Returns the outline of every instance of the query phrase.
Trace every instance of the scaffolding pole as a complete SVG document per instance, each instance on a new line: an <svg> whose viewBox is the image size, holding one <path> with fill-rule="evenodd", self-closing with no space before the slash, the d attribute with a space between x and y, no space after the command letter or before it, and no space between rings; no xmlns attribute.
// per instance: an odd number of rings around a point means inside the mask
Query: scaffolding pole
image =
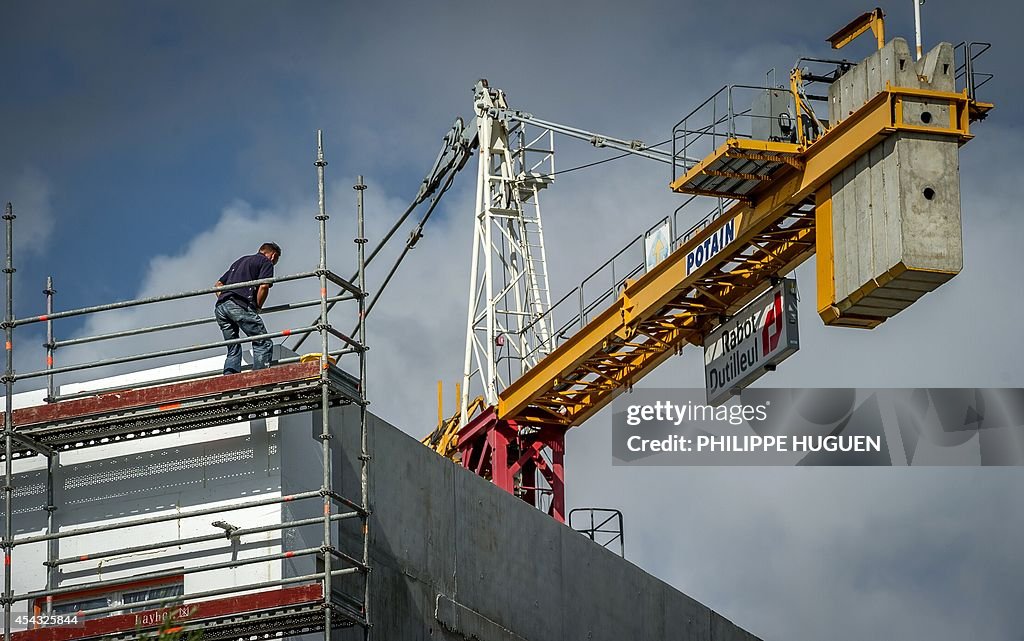
<svg viewBox="0 0 1024 641"><path fill-rule="evenodd" d="M363 516L362 530L363 554L363 566L368 569L364 573L363 614L367 624L364 628L364 641L368 641L370 637L370 613L369 536L368 528L370 511L368 494L369 488L369 467L370 455L368 449L367 426L366 414L368 402L366 392L367 383L366 364L366 338L365 319L367 311L366 303L364 249L367 240L364 236L364 204L363 193L367 188L360 174L354 187L357 192L357 261L358 268L357 285L362 294L358 302L358 343L363 346L363 350L359 355L359 375L360 395L363 401L359 406L360 428L360 482L361 504Z"/></svg>
<svg viewBox="0 0 1024 641"><path fill-rule="evenodd" d="M327 163L324 157L322 131L318 131L316 167L318 194L318 212L316 218L319 230L320 311L319 326L321 342L320 364L321 390L321 444L323 475L323 539L322 558L324 570L323 583L323 592L325 600L324 617L324 641L332 641L333 594L332 581L332 555L328 552L334 549L331 534L331 501L328 495L332 487L331 462L331 437L329 429L329 382L327 376L329 335L328 331L327 286L326 268L327 262L326 237L326 224L327 218L325 197L325 168Z"/></svg>
<svg viewBox="0 0 1024 641"><path fill-rule="evenodd" d="M4 641L10 641L13 591L12 587L13 491L12 444L13 436L13 320L13 275L15 270L13 266L13 222L15 218L12 204L8 202L3 217L5 224L6 250L6 260L4 269L6 288L6 298L4 324L6 356L4 381L6 393L4 430L5 472L4 494L5 516L3 541L4 567L4 583L3 602L4 620L3 629Z"/></svg>
<svg viewBox="0 0 1024 641"><path fill-rule="evenodd" d="M46 489L46 535L53 535L56 531L55 514L57 507L55 492L56 477L59 469L59 452L55 451L47 456ZM46 590L51 591L57 588L57 558L59 554L59 539L53 538L46 541L47 553L45 565L46 569ZM50 612L52 608L52 596L46 599L46 612Z"/></svg>
<svg viewBox="0 0 1024 641"><path fill-rule="evenodd" d="M47 276L46 287L43 292L46 298L46 342L44 346L46 349L46 367L47 371L53 370L54 362L54 352L56 348L52 316L54 311L53 306L53 298L56 291L53 286L53 281L52 276ZM56 394L54 387L54 377L51 371L46 377L47 383L47 387L46 402L50 402L55 398Z"/></svg>

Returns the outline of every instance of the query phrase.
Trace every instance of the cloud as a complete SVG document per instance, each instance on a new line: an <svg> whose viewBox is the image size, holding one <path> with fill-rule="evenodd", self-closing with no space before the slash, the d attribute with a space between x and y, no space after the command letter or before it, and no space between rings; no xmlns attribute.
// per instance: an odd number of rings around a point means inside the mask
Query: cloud
<svg viewBox="0 0 1024 641"><path fill-rule="evenodd" d="M0 191L4 203L11 202L16 218L15 223L15 252L19 254L23 251L33 255L44 251L53 229L54 219L51 203L51 195L52 187L50 182L36 167L25 167L0 182Z"/></svg>
<svg viewBox="0 0 1024 641"><path fill-rule="evenodd" d="M319 254L315 196L270 209L259 209L240 199L227 205L213 225L190 239L177 253L153 256L141 275L138 289L126 299L145 299L210 287L237 256L254 252L266 240L280 243L284 254L276 269L277 276L309 272L318 268ZM418 321L410 317L404 303L416 298L412 291L430 291L436 271L415 268L419 261L441 265L446 246L438 241L425 252L417 248L374 313L369 324L372 339L379 336L381 348L377 351L397 370L418 350L416 340L431 346L430 335L437 322L424 322L432 316L424 314ZM58 367L218 341L221 335L214 324L203 325L58 349ZM212 316L213 298L212 294L88 315L82 327L68 338L88 337ZM356 269L354 178L328 182L328 266L337 274L350 279ZM372 249L407 203L386 194L380 186L370 180L366 195L368 250ZM267 305L316 300L319 295L319 283L309 278L274 285ZM265 318L270 332L305 327L315 322L315 308L269 315ZM371 295L396 257L398 249L393 242L367 270ZM331 317L336 328L348 334L356 319L353 305L340 304ZM79 372L62 376L62 383L140 368L139 364L128 364L96 371ZM439 238L448 233L442 222L426 236ZM162 359L156 363L177 362L194 357L188 354ZM303 347L303 352L317 351L319 342L309 341ZM383 339L393 333L407 338L399 343ZM411 220L395 239L403 241L411 226ZM383 384L389 377L382 368L377 370ZM428 283L413 278L416 273L427 275ZM196 353L200 356L218 353L220 349ZM430 302L437 303L444 299L435 295Z"/></svg>

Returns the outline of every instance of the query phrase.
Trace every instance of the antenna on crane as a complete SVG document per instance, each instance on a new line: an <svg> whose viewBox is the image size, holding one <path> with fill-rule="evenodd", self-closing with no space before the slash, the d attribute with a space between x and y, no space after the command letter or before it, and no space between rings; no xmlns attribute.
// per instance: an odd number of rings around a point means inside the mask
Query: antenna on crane
<svg viewBox="0 0 1024 641"><path fill-rule="evenodd" d="M925 2L925 0L913 0L914 4L915 18L916 57L917 61L921 59L923 54L922 41L921 18L921 7Z"/></svg>
<svg viewBox="0 0 1024 641"><path fill-rule="evenodd" d="M509 117L504 93L489 86L486 80L479 80L474 89L474 107L480 151L474 222L474 235L467 318L466 342L459 425L467 424L470 399L476 386L488 405L496 405L499 392L552 350L553 325L549 314L550 299L543 231L538 193L553 181L553 133L546 129L531 139L526 124Z"/></svg>

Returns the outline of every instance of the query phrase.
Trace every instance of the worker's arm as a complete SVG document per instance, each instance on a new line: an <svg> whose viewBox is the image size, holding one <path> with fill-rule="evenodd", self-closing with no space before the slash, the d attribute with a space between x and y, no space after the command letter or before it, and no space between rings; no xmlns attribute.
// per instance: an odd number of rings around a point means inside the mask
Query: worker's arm
<svg viewBox="0 0 1024 641"><path fill-rule="evenodd" d="M214 287L221 287L225 284L219 280L215 283ZM219 296L221 292L212 292L214 296Z"/></svg>
<svg viewBox="0 0 1024 641"><path fill-rule="evenodd" d="M256 303L257 309L262 309L263 306L269 294L270 284L261 284L258 288L256 294Z"/></svg>

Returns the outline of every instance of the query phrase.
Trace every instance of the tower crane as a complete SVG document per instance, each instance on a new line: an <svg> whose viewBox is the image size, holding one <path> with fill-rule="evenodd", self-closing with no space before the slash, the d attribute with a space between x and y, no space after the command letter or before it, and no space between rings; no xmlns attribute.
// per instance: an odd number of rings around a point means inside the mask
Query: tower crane
<svg viewBox="0 0 1024 641"><path fill-rule="evenodd" d="M671 152L543 120L508 107L503 93L480 80L475 89L475 123L479 165L464 374L459 410L423 441L432 448L564 521L564 436L687 345L701 345L708 334L816 252L818 313L827 325L872 329L955 275L961 269L958 148L973 138L970 127L994 107L977 99L976 90L992 76L974 71L975 60L988 43L941 44L915 61L904 39L884 40L884 15L877 9L857 18L827 40L838 50L870 29L879 48L863 62L801 57L791 74L788 88L726 85L674 126ZM565 337L552 323L538 194L554 177L551 137L555 132L672 165L671 191L728 202L673 239L668 257L625 281L611 304L579 322L580 329ZM872 191L872 180L895 189ZM828 96L812 93L825 85ZM543 131L531 139L528 128Z"/></svg>

